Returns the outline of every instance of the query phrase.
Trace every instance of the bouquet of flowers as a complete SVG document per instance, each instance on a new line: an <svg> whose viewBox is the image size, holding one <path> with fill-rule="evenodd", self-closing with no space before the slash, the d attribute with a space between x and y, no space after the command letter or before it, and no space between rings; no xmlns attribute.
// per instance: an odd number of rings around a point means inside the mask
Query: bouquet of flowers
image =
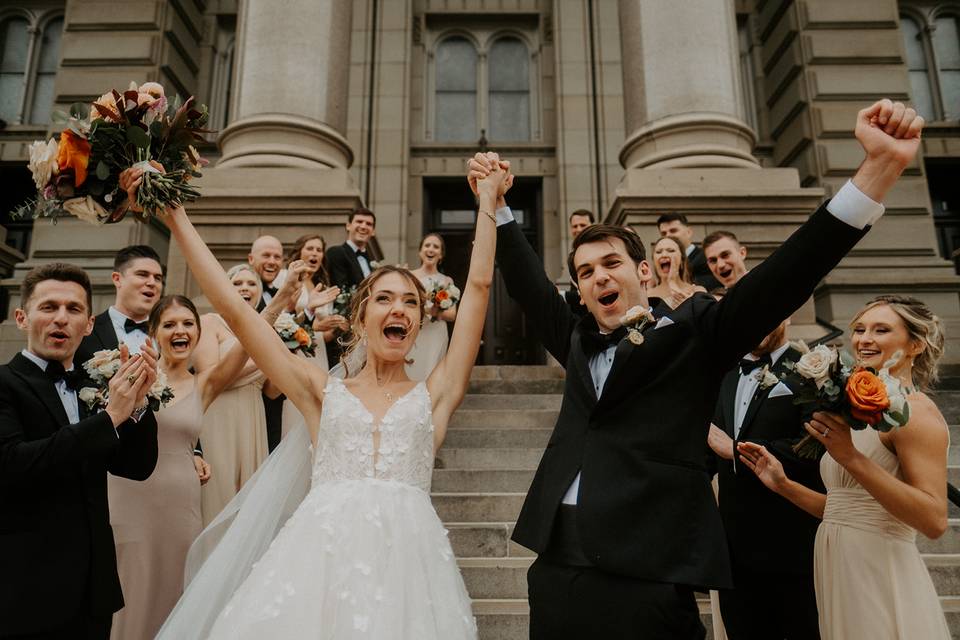
<svg viewBox="0 0 960 640"><path fill-rule="evenodd" d="M310 357L315 355L317 345L314 339L314 333L312 327L307 324L301 324L297 317L288 312L283 312L278 316L273 325L275 330L289 350L294 353L299 351Z"/></svg>
<svg viewBox="0 0 960 640"><path fill-rule="evenodd" d="M37 190L37 196L15 210L12 217L56 217L68 213L92 223L111 223L120 221L134 204L143 209L137 217L144 222L152 215L162 214L167 205L176 205L199 198L199 191L189 184L191 177L201 177L199 170L206 164L192 144L202 141L208 116L206 105L195 107L193 96L182 103L179 98L168 100L160 83L148 82L138 86L134 82L123 94L113 89L89 105L78 103L71 106L69 114L56 113L53 120L66 125L57 139L33 142L29 148L29 165ZM130 167L143 167L144 175L134 203L127 202L127 194L119 188L119 175ZM164 167L164 173L155 167L156 162Z"/></svg>
<svg viewBox="0 0 960 640"><path fill-rule="evenodd" d="M809 351L804 345L801 350L805 352L797 362L784 362L787 372L782 379L795 395L794 402L798 404L812 404L815 410L829 411L840 414L855 431L869 427L882 432L907 425L910 417L910 407L906 397L908 392L899 380L890 374L890 368L896 365L902 355L898 352L878 370L860 366L848 352L835 350L823 344ZM792 448L801 457L816 458L823 452L823 446L810 435L806 436Z"/></svg>
<svg viewBox="0 0 960 640"><path fill-rule="evenodd" d="M341 291L333 303L333 315L339 315L345 318L349 318L353 296L356 291L356 286L342 287Z"/></svg>
<svg viewBox="0 0 960 640"><path fill-rule="evenodd" d="M425 310L429 312L435 307L442 311L450 308L459 303L461 292L451 281L448 285L441 282L436 282L427 294L427 298L424 305ZM436 321L436 317L431 317L431 321Z"/></svg>
<svg viewBox="0 0 960 640"><path fill-rule="evenodd" d="M86 373L96 386L81 388L78 393L78 399L86 404L89 410L97 408L101 409L105 408L109 401L109 382L121 367L121 357L119 349L97 351L83 366ZM148 392L147 397L149 408L153 411L157 411L162 406L170 402L174 397L172 390L168 385L166 375L162 369L158 369L157 379Z"/></svg>

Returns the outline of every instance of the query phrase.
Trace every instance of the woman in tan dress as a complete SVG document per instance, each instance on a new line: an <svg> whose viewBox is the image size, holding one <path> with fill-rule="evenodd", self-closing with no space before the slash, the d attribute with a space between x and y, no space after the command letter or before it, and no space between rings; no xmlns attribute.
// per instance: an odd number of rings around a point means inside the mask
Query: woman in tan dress
<svg viewBox="0 0 960 640"><path fill-rule="evenodd" d="M860 640L901 639L948 640L951 636L934 586L916 545L916 530L931 538L939 538L947 528L946 472L949 431L942 415L925 392L936 379L937 361L943 352L944 338L941 321L919 300L901 296L880 296L859 311L852 324L852 350L863 366L879 369L899 351L904 355L891 371L909 391L910 415L908 425L882 434L870 428L853 432L839 415L817 412L806 428L828 450L821 461L821 474L828 492L825 496L787 479L780 464L764 447L749 443L739 444L741 459L768 487L823 520L816 537L814 576L822 640Z"/></svg>
<svg viewBox="0 0 960 640"><path fill-rule="evenodd" d="M252 360L248 360L228 387L206 412L200 436L205 458L216 472L201 490L203 526L208 525L257 469L268 454L265 411L262 396L277 397L280 393L270 385ZM194 367L199 374L213 368L239 342L218 314L210 313L201 317L201 335L194 354ZM260 279L248 264L233 266L226 274L241 297L255 309L259 303L262 292Z"/></svg>
<svg viewBox="0 0 960 640"><path fill-rule="evenodd" d="M445 356L449 341L448 324L455 321L458 307L454 305L444 310L435 305L428 308L428 317L424 319L423 325L413 348L408 355L407 374L412 380L426 380L435 367ZM454 283L452 278L440 272L439 267L445 255L445 243L438 233L429 233L422 239L419 252L421 266L411 272L420 280L428 294L436 286L448 286Z"/></svg>
<svg viewBox="0 0 960 640"><path fill-rule="evenodd" d="M247 357L240 343L216 366L196 376L189 372L189 361L200 336L200 320L192 301L182 296L166 296L158 302L149 319L149 334L159 343L160 363L175 398L157 412L159 457L155 470L147 481L137 482L110 475L108 479L109 510L116 543L118 569L126 606L114 615L111 640L147 640L153 638L182 593L185 561L188 549L201 530L200 495L202 477L195 466L193 450L202 424L204 411L242 367Z"/></svg>

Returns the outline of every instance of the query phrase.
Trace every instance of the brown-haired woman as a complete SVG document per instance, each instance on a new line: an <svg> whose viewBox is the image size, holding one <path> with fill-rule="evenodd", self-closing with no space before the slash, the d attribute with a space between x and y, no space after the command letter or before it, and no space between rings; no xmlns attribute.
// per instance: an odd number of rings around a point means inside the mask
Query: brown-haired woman
<svg viewBox="0 0 960 640"><path fill-rule="evenodd" d="M647 288L649 303L652 307L656 307L659 302L664 302L673 309L697 292L706 292L703 287L693 284L692 277L692 272L683 247L679 241L669 236L665 236L658 239L653 245L651 258L652 270L656 279L656 285Z"/></svg>
<svg viewBox="0 0 960 640"><path fill-rule="evenodd" d="M160 356L159 365L175 398L157 412L159 458L153 474L146 481L137 482L110 475L108 481L110 519L115 538L118 567L125 603L125 607L114 615L111 639L153 638L182 593L185 561L189 547L201 530L201 486L210 476L211 470L193 455L194 446L200 433L204 412L242 368L248 356L238 342L217 365L195 375L190 370L190 361L201 335L199 315L193 303L185 296L171 295L160 299L148 319L149 336L158 343Z"/></svg>
<svg viewBox="0 0 960 640"><path fill-rule="evenodd" d="M453 304L445 309L432 303L428 308L416 342L408 357L407 374L412 380L426 380L433 369L442 359L446 352L448 344L448 333L447 324L456 321L457 305ZM439 267L445 255L445 244L442 237L437 233L429 233L422 239L419 250L420 266L412 272L420 281L427 293L438 287L448 287L453 284L452 278L440 272Z"/></svg>
<svg viewBox="0 0 960 640"><path fill-rule="evenodd" d="M820 494L788 479L778 461L763 447L749 442L738 445L742 460L766 486L823 520L816 537L814 576L822 640L872 640L878 638L917 638L946 640L951 637L934 585L916 545L917 530L929 538L939 538L947 529L947 455L950 432L940 411L926 393L937 378L937 363L944 350L943 324L923 302L908 296L879 296L859 311L852 322L851 347L861 366L878 370L899 354L899 361L889 371L905 387L910 407L909 423L882 434L871 428L853 432L840 415L817 412L805 429L828 450L821 461L821 472L828 494Z"/></svg>

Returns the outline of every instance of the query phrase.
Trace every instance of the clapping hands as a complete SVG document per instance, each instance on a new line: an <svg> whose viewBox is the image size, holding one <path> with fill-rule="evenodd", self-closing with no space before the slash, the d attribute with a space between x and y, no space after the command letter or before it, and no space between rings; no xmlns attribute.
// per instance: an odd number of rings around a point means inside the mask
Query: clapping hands
<svg viewBox="0 0 960 640"><path fill-rule="evenodd" d="M109 400L105 410L110 417L114 427L117 427L129 418L136 409L146 405L146 395L157 379L157 352L148 341L141 349L141 353L131 357L127 345L120 345L121 367L109 381Z"/></svg>

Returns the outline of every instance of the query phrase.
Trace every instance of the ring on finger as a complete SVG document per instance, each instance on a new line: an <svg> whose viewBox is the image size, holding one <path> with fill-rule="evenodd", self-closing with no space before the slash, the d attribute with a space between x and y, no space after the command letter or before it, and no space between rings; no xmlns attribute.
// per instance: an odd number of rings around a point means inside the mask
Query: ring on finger
<svg viewBox="0 0 960 640"><path fill-rule="evenodd" d="M130 374L125 377L130 385L133 385L136 379L136 377L134 374Z"/></svg>
<svg viewBox="0 0 960 640"><path fill-rule="evenodd" d="M824 438L825 437L828 437L830 432L830 431L829 427L825 427L825 428L822 434Z"/></svg>

